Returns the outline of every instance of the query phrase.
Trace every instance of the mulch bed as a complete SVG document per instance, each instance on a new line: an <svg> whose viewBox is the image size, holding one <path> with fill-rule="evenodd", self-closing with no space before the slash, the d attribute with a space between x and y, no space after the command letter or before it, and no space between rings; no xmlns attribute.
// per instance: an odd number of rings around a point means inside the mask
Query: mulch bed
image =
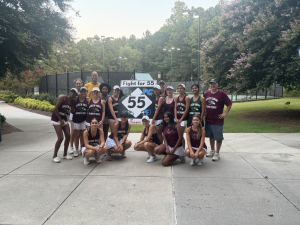
<svg viewBox="0 0 300 225"><path fill-rule="evenodd" d="M11 125L5 121L2 125L1 128L1 135L4 135L17 132L23 132L23 131Z"/></svg>
<svg viewBox="0 0 300 225"><path fill-rule="evenodd" d="M278 110L272 110L260 112L248 113L240 115L239 114L239 118L245 119L247 120L251 120L270 123L279 124L286 126L288 125L293 126L300 126L300 109L293 109L287 110L285 111L281 109L276 109Z"/></svg>
<svg viewBox="0 0 300 225"><path fill-rule="evenodd" d="M14 105L14 103L5 103L11 106L13 106L27 111L39 114L46 116L51 117L52 113L53 112L47 112L37 109L31 109L23 107L19 105Z"/></svg>

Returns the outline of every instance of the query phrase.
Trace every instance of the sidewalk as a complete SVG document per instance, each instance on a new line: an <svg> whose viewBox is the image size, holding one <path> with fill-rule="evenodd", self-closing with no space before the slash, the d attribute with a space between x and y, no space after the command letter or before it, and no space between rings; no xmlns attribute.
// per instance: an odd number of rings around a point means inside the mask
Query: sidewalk
<svg viewBox="0 0 300 225"><path fill-rule="evenodd" d="M70 160L62 160L61 164L56 164L51 161L56 135L48 117L32 113L5 104L0 102L0 111L7 118L7 122L24 131L5 135L0 146L0 224L140 224L299 224L300 218L300 194L299 190L300 178L300 134L257 133L253 134L226 134L221 151L221 160L213 163L210 158L205 158L203 167L189 166L189 160L184 164L177 162L171 167L164 168L161 164L162 156L158 156L158 161L151 163L146 162L146 153L128 150L126 160L116 156L114 161L108 162L104 160L98 166L93 160L90 166L83 165L81 156ZM134 143L139 139L140 133L129 134L129 139ZM57 156L62 157L62 146Z"/></svg>

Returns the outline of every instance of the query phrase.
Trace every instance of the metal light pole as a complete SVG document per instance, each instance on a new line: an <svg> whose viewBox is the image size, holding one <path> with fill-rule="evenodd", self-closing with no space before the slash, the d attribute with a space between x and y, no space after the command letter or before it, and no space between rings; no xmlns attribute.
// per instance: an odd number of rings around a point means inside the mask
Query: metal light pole
<svg viewBox="0 0 300 225"><path fill-rule="evenodd" d="M195 9L196 10L186 10L182 11L183 15L188 15L193 12L197 12L198 14L199 15L194 14L193 18L198 18L198 54L197 52L198 56L198 86L200 83L200 11L199 11Z"/></svg>
<svg viewBox="0 0 300 225"><path fill-rule="evenodd" d="M176 49L174 48L176 47L171 47L171 49L168 49L168 50L171 54L171 63L170 76L169 81L171 84L172 70L172 50ZM181 49L179 48L175 48L179 51ZM166 51L167 49L165 48L162 50Z"/></svg>
<svg viewBox="0 0 300 225"><path fill-rule="evenodd" d="M103 66L102 71L104 71L104 48L105 36L101 36L100 38L91 38L94 40L100 40L102 42L103 50ZM108 40L114 40L114 38L112 37L107 37Z"/></svg>

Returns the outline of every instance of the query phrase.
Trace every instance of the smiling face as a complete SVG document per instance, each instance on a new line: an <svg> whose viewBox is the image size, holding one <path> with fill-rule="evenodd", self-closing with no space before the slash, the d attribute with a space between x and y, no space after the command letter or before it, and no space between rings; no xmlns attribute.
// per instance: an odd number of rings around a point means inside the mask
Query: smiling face
<svg viewBox="0 0 300 225"><path fill-rule="evenodd" d="M78 80L75 82L76 89L79 91L82 86L82 82Z"/></svg>
<svg viewBox="0 0 300 225"><path fill-rule="evenodd" d="M106 96L108 93L108 89L105 85L104 87L102 87L101 93Z"/></svg>
<svg viewBox="0 0 300 225"><path fill-rule="evenodd" d="M97 128L98 126L98 121L95 119L93 119L90 124L91 124L92 129L93 128Z"/></svg>
<svg viewBox="0 0 300 225"><path fill-rule="evenodd" d="M73 90L69 92L69 97L73 99L77 96L77 93Z"/></svg>
<svg viewBox="0 0 300 225"><path fill-rule="evenodd" d="M210 87L211 91L215 92L216 90L217 92L218 84L219 83L210 83Z"/></svg>
<svg viewBox="0 0 300 225"><path fill-rule="evenodd" d="M93 72L91 75L92 82L97 82L98 76L98 74Z"/></svg>
<svg viewBox="0 0 300 225"><path fill-rule="evenodd" d="M182 87L184 86L179 85L177 88L178 93L180 94L184 94L185 88Z"/></svg>
<svg viewBox="0 0 300 225"><path fill-rule="evenodd" d="M199 88L197 86L193 86L192 89L193 94L198 94L199 92Z"/></svg>
<svg viewBox="0 0 300 225"><path fill-rule="evenodd" d="M128 117L126 115L122 115L121 118L121 122L123 122L123 123L128 121Z"/></svg>
<svg viewBox="0 0 300 225"><path fill-rule="evenodd" d="M197 117L193 117L192 120L192 124L198 126L199 126L200 122L200 119Z"/></svg>
<svg viewBox="0 0 300 225"><path fill-rule="evenodd" d="M170 96L172 96L174 91L173 89L169 88L165 91L167 91L167 95Z"/></svg>
<svg viewBox="0 0 300 225"><path fill-rule="evenodd" d="M165 84L163 83L162 83L160 84L159 84L162 90L166 89L165 88Z"/></svg>
<svg viewBox="0 0 300 225"><path fill-rule="evenodd" d="M113 94L116 96L120 94L120 90L121 89L117 88L113 90Z"/></svg>
<svg viewBox="0 0 300 225"><path fill-rule="evenodd" d="M156 88L155 89L154 87L153 92L156 96L160 96L160 90Z"/></svg>
<svg viewBox="0 0 300 225"><path fill-rule="evenodd" d="M144 127L148 127L150 122L148 120L144 119L143 121L142 119L142 123Z"/></svg>
<svg viewBox="0 0 300 225"><path fill-rule="evenodd" d="M100 96L100 92L98 91L93 91L92 93L95 99L96 97L98 99Z"/></svg>
<svg viewBox="0 0 300 225"><path fill-rule="evenodd" d="M170 119L168 115L166 114L164 114L164 121L168 124L170 121Z"/></svg>
<svg viewBox="0 0 300 225"><path fill-rule="evenodd" d="M87 91L84 89L80 91L80 95L83 97L87 97Z"/></svg>

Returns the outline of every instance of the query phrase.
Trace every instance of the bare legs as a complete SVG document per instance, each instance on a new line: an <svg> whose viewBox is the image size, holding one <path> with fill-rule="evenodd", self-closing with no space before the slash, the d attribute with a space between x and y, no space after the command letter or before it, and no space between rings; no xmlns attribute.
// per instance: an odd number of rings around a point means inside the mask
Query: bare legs
<svg viewBox="0 0 300 225"><path fill-rule="evenodd" d="M164 144L162 144L160 145L155 147L154 149L154 153L157 154L161 155L161 154L165 153L166 155L165 156L162 161L162 165L166 167L167 166L169 166L176 161L179 157L178 155L172 154L167 154L165 152L166 149Z"/></svg>
<svg viewBox="0 0 300 225"><path fill-rule="evenodd" d="M206 154L206 152L202 147L202 149L199 153L198 157L196 158L200 159L203 159L205 154ZM188 147L185 151L185 155L190 158L191 158L190 154L190 150Z"/></svg>
<svg viewBox="0 0 300 225"><path fill-rule="evenodd" d="M53 157L57 157L57 154L61 144L64 138L63 134L63 132L65 136L64 149L64 154L62 155L67 155L67 150L69 145L70 139L70 129L68 124L62 127L59 125L54 125L54 128L56 132L58 139L55 144L54 154Z"/></svg>
<svg viewBox="0 0 300 225"><path fill-rule="evenodd" d="M105 142L106 140L108 135L109 125L110 124L103 124L103 128L104 136Z"/></svg>
<svg viewBox="0 0 300 225"><path fill-rule="evenodd" d="M85 149L84 152L84 156L87 157L101 156L101 155L106 153L107 152L107 148L105 146L98 152L94 151L96 150L89 149Z"/></svg>
<svg viewBox="0 0 300 225"><path fill-rule="evenodd" d="M210 138L210 142L211 150L215 150L215 140L214 138ZM219 153L222 143L222 141L216 141L218 143L216 144L217 150L216 148L216 153Z"/></svg>
<svg viewBox="0 0 300 225"><path fill-rule="evenodd" d="M124 157L126 157L125 155L125 151L129 148L130 148L132 144L131 141L127 140L126 140L124 144L123 142L123 151L119 150L117 145L114 145L112 148L108 149L109 156L110 154L111 153L115 153L120 154Z"/></svg>
<svg viewBox="0 0 300 225"><path fill-rule="evenodd" d="M156 126L156 130L161 143L163 143L162 129L162 126Z"/></svg>
<svg viewBox="0 0 300 225"><path fill-rule="evenodd" d="M144 151L148 152L151 156L154 156L154 149L157 145L153 143L149 142L145 142L144 144L140 145L136 148L135 146L134 149L134 150L139 151Z"/></svg>
<svg viewBox="0 0 300 225"><path fill-rule="evenodd" d="M80 151L81 153L81 148L83 144L83 134L84 130L74 130L74 137L75 135L74 141L75 145L75 149ZM81 146L79 150L79 139L80 141Z"/></svg>

